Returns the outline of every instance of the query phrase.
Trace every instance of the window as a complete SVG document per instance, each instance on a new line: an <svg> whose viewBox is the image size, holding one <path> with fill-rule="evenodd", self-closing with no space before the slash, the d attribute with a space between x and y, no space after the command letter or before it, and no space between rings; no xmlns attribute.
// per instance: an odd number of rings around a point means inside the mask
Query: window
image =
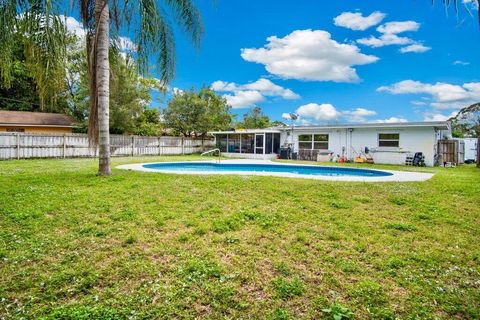
<svg viewBox="0 0 480 320"><path fill-rule="evenodd" d="M314 137L314 148L312 149L319 150L328 150L328 142L329 138L328 134L315 134Z"/></svg>
<svg viewBox="0 0 480 320"><path fill-rule="evenodd" d="M299 149L312 149L312 135L299 135Z"/></svg>
<svg viewBox="0 0 480 320"><path fill-rule="evenodd" d="M399 147L399 133L380 133L378 136L378 143L379 147Z"/></svg>
<svg viewBox="0 0 480 320"><path fill-rule="evenodd" d="M328 150L328 146L329 136L328 134L311 134L307 135L299 135L299 149L310 150Z"/></svg>

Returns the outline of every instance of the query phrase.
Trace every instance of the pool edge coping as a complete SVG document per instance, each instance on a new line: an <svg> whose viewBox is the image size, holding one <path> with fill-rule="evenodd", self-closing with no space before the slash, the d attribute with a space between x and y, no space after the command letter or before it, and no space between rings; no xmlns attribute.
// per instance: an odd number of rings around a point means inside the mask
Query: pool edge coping
<svg viewBox="0 0 480 320"><path fill-rule="evenodd" d="M330 181L357 182L419 182L431 179L435 175L432 173L414 172L408 171L382 170L368 168L368 170L388 172L392 174L391 176L377 177L345 176L318 176L289 173L269 172L239 171L227 171L223 172L215 171L196 171L182 172L171 170L164 170L152 169L143 167L144 165L161 163L164 164L169 164L185 162L218 163L218 160L195 160L193 161L178 161L156 162L139 163L120 165L116 167L118 169L170 174L187 175L229 175L252 176L266 176L290 178ZM274 162L270 160L260 160L242 159L240 160L221 160L221 163L242 164L269 164L291 166L305 166L318 167L318 165L283 163ZM326 166L321 167L338 168L334 166ZM363 170L360 168L350 168L357 169Z"/></svg>

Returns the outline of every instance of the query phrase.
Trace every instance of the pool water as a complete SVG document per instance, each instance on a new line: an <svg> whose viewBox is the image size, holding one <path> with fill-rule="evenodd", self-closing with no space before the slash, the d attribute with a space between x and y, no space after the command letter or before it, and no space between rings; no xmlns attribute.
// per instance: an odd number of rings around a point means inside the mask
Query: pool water
<svg viewBox="0 0 480 320"><path fill-rule="evenodd" d="M276 164L254 164L224 163L202 162L176 162L174 163L160 163L144 164L143 167L147 169L156 170L160 172L193 173L203 172L206 173L210 172L237 173L259 172L266 173L282 173L315 176L346 176L369 177L381 177L392 176L392 173L377 170L334 167L311 165L298 165Z"/></svg>

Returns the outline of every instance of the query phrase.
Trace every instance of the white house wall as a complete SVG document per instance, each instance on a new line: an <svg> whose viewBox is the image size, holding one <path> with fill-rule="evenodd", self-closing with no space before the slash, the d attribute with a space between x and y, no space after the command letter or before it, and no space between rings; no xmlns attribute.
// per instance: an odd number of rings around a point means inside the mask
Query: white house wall
<svg viewBox="0 0 480 320"><path fill-rule="evenodd" d="M399 127L397 128L370 128L338 129L326 130L318 129L310 130L294 129L293 142L295 146L295 150L299 150L298 139L298 135L307 134L329 134L329 150L341 156L343 147L345 151L345 155L349 160L353 160L358 152L362 152L367 146L371 151L371 153L376 163L396 164L404 164L407 153L424 152L426 165L433 166L434 164L437 140L440 136L433 127ZM378 133L400 133L399 148L378 148ZM291 139L285 131L281 136L281 144L290 143Z"/></svg>

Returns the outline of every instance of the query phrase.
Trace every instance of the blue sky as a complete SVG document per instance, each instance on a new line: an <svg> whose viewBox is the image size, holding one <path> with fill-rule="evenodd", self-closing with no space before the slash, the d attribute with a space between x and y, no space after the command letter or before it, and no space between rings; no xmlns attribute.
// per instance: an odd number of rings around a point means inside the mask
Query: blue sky
<svg viewBox="0 0 480 320"><path fill-rule="evenodd" d="M406 0L396 1L374 0L311 1L265 0L218 0L214 1L197 1L205 23L205 33L200 50L196 51L179 29L176 33L177 43L177 76L170 86L181 89L198 88L204 85L212 85L232 104L234 113L241 115L257 105L274 120L282 120L282 113L296 112L301 115L301 123L312 123L443 120L461 107L480 100L480 77L478 59L480 48L480 32L473 4L465 3L474 16L470 16L464 6L460 6L458 16L452 8L447 14L439 1L433 7L430 0ZM153 103L163 106L166 101Z"/></svg>

